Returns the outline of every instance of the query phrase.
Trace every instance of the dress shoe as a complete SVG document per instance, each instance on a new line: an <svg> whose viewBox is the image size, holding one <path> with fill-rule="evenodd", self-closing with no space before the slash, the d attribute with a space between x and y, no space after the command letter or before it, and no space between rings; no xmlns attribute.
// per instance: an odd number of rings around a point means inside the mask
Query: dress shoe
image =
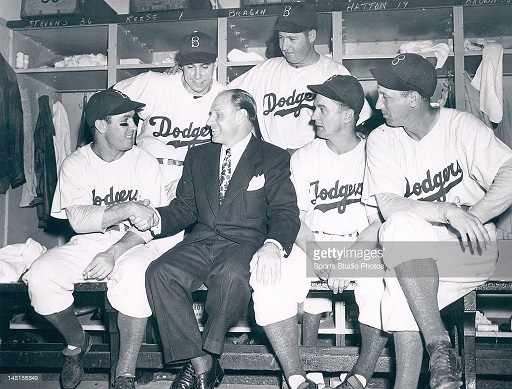
<svg viewBox="0 0 512 389"><path fill-rule="evenodd" d="M298 389L317 389L318 386L317 385L314 381L311 380L306 378L306 381L301 383L297 388Z"/></svg>
<svg viewBox="0 0 512 389"><path fill-rule="evenodd" d="M431 389L459 389L462 385L461 376L462 374L460 358L452 348L451 343L447 341L436 341L427 345L427 350L430 356L429 369L431 373L430 382Z"/></svg>
<svg viewBox="0 0 512 389"><path fill-rule="evenodd" d="M81 381L84 373L83 364L83 358L90 350L92 343L92 338L86 333L84 333L85 338L84 343L80 348L73 350L66 348L62 352L65 357L63 368L61 374L61 382L63 389L75 389Z"/></svg>
<svg viewBox="0 0 512 389"><path fill-rule="evenodd" d="M195 389L213 389L216 384L220 383L224 376L224 372L217 359L212 356L212 364L209 370L196 376L196 384Z"/></svg>
<svg viewBox="0 0 512 389"><path fill-rule="evenodd" d="M195 373L194 368L189 361L185 366L183 366L176 376L170 388L171 389L194 389L196 384Z"/></svg>

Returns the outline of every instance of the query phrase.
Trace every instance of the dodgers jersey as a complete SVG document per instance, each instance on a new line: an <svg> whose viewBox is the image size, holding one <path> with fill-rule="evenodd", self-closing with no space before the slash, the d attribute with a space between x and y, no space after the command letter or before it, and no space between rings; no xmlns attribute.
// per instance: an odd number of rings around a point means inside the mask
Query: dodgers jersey
<svg viewBox="0 0 512 389"><path fill-rule="evenodd" d="M165 198L163 190L161 171L157 162L152 156L136 146L125 152L123 156L113 162L106 162L96 155L91 148L91 144L87 144L69 155L64 161L61 168L52 206L51 216L59 218L66 218L65 208L75 205L89 205L106 206L117 203L149 199L154 206L162 205Z"/></svg>
<svg viewBox="0 0 512 389"><path fill-rule="evenodd" d="M319 61L311 65L299 68L292 67L283 57L269 59L230 82L229 87L243 89L250 93L256 100L260 128L263 139L268 142L283 148L296 149L315 139L315 133L311 118L314 108L313 102L316 95L306 87L307 85L320 84L335 74L350 74L344 66L321 54ZM373 112L366 101L360 116L359 123L368 119Z"/></svg>
<svg viewBox="0 0 512 389"><path fill-rule="evenodd" d="M210 91L204 96L195 96L187 91L182 83L182 73L171 75L150 71L116 83L115 88L123 92L133 100L142 102L146 105L139 114L142 121L139 125L137 137L137 145L157 158L168 158L183 161L189 148L199 144L206 143L211 140L210 132L206 125L212 103L218 93L228 88L214 80Z"/></svg>
<svg viewBox="0 0 512 389"><path fill-rule="evenodd" d="M409 137L403 128L393 128L383 124L370 133L367 142L367 168L363 193L363 201L375 205L374 195L380 193L391 193L417 200L455 202L457 197L462 205L472 206L481 199L489 188L502 164L512 157L512 151L494 135L493 131L471 114L447 108L441 108L438 121L429 133L418 142Z"/></svg>
<svg viewBox="0 0 512 389"><path fill-rule="evenodd" d="M299 210L306 212L304 223L313 231L318 231L330 234L345 235L355 232L361 232L369 225L364 204L360 203L363 190L363 177L365 169L365 140L361 139L358 145L351 151L338 155L329 148L324 139L316 139L295 152L291 158L291 178L296 190Z"/></svg>

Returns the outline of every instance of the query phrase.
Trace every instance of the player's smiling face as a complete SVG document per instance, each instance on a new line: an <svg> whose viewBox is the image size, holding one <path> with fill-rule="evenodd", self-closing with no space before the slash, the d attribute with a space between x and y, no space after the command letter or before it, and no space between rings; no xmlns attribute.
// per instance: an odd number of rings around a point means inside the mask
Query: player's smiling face
<svg viewBox="0 0 512 389"><path fill-rule="evenodd" d="M336 102L322 95L317 94L314 103L315 109L311 119L315 122L317 136L324 139L328 139L340 132L342 121L342 107Z"/></svg>
<svg viewBox="0 0 512 389"><path fill-rule="evenodd" d="M376 103L376 109L380 109L387 125L395 127L402 126L405 119L409 116L410 112L409 97L403 95L403 92L386 88L379 84L377 88L378 94L378 99Z"/></svg>
<svg viewBox="0 0 512 389"><path fill-rule="evenodd" d="M132 148L133 146L137 128L133 119L134 115L134 111L130 111L126 113L118 115L111 115L110 122L106 122L105 139L110 150L115 151L126 151Z"/></svg>
<svg viewBox="0 0 512 389"><path fill-rule="evenodd" d="M278 35L279 39L279 45L282 52L288 63L295 67L299 67L309 65L310 58L314 52L314 40L316 37L316 31L314 30L298 33L291 33L279 31Z"/></svg>
<svg viewBox="0 0 512 389"><path fill-rule="evenodd" d="M215 67L214 63L195 63L183 65L183 72L182 81L183 85L188 92L195 95L203 95L209 92L211 88Z"/></svg>

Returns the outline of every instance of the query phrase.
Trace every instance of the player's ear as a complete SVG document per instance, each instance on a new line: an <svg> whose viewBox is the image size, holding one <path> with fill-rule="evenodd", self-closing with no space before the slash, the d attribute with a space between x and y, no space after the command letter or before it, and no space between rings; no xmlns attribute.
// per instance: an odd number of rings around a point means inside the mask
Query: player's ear
<svg viewBox="0 0 512 389"><path fill-rule="evenodd" d="M416 107L421 99L421 97L418 92L414 91L410 93L409 93L408 97L409 101L409 105L412 107Z"/></svg>
<svg viewBox="0 0 512 389"><path fill-rule="evenodd" d="M348 124L349 123L353 120L354 120L354 110L352 109L345 109L343 112L343 119L344 123Z"/></svg>
<svg viewBox="0 0 512 389"><path fill-rule="evenodd" d="M316 40L317 34L317 30L315 29L310 29L308 33L308 40L312 43L314 43Z"/></svg>
<svg viewBox="0 0 512 389"><path fill-rule="evenodd" d="M97 119L95 122L95 127L99 133L105 133L106 131L107 126L107 122L106 121L101 119Z"/></svg>

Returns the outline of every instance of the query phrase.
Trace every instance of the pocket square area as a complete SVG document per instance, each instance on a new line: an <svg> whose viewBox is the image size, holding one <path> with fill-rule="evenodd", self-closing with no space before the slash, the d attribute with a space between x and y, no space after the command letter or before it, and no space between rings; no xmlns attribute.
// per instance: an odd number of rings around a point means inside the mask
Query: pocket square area
<svg viewBox="0 0 512 389"><path fill-rule="evenodd" d="M263 188L263 187L265 183L265 178L263 174L255 176L254 176L249 183L247 190L248 191L254 191Z"/></svg>

